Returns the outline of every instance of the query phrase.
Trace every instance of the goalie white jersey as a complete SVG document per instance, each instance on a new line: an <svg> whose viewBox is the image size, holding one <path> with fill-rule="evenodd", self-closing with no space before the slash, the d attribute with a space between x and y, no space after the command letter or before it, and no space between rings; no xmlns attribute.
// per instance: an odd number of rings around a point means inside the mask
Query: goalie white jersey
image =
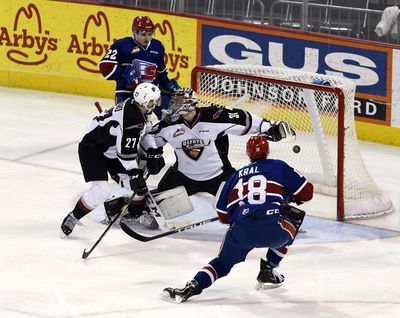
<svg viewBox="0 0 400 318"><path fill-rule="evenodd" d="M177 121L170 123L161 120L153 129L152 134L154 134L157 146L163 146L167 143L171 144L174 149L177 161L176 159L175 167L182 173L189 178L198 181L205 181L220 175L224 170L232 168L228 158L229 144L227 134L242 135L254 133L259 133L261 124L267 124L268 129L271 125L258 116L240 109L229 109L221 107L211 106L212 107L196 108L196 115L191 122L185 121L181 116ZM242 153L245 154L245 148Z"/></svg>

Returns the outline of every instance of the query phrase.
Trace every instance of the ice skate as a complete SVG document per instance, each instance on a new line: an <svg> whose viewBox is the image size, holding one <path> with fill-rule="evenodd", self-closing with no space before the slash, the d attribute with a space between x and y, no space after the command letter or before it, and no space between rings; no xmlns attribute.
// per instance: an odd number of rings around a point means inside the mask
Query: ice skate
<svg viewBox="0 0 400 318"><path fill-rule="evenodd" d="M193 280L192 281L187 283L185 287L180 289L178 288L173 288L169 287L164 289L160 297L164 300L176 303L186 302L192 296L200 294L202 292L202 288L197 281Z"/></svg>
<svg viewBox="0 0 400 318"><path fill-rule="evenodd" d="M77 224L81 225L81 224L77 218L76 219L72 212L70 212L64 219L61 225L60 230L60 235L63 239L69 236L72 232L74 228Z"/></svg>
<svg viewBox="0 0 400 318"><path fill-rule="evenodd" d="M257 283L255 287L256 290L262 290L276 288L281 286L284 281L284 276L277 273L272 267L268 266L266 261L262 259L260 261L260 271L257 277Z"/></svg>

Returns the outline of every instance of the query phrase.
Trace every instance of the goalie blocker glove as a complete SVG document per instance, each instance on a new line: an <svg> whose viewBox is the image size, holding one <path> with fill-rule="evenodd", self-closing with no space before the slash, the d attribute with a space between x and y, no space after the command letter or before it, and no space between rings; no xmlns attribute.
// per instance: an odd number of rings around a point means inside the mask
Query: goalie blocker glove
<svg viewBox="0 0 400 318"><path fill-rule="evenodd" d="M165 162L163 156L163 150L162 146L157 148L149 148L147 151L147 169L149 173L149 174L154 175L158 174L165 165Z"/></svg>
<svg viewBox="0 0 400 318"><path fill-rule="evenodd" d="M265 134L266 138L270 141L276 142L280 141L285 142L291 142L295 140L296 139L296 135L295 131L291 128L289 122L279 121L277 122L270 122L271 126L267 131L263 131L261 128L261 133Z"/></svg>

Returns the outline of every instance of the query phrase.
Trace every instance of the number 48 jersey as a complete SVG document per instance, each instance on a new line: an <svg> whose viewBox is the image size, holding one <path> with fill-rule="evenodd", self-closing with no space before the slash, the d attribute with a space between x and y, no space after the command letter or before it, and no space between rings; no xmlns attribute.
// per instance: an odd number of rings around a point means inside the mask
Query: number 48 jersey
<svg viewBox="0 0 400 318"><path fill-rule="evenodd" d="M223 188L217 202L216 208L219 216L222 222L232 224L243 217L249 216L258 211L264 211L267 216L271 217L271 221L278 219L283 207L285 203L285 197L289 196L299 202L308 201L312 196L313 186L300 173L283 161L270 159L262 159L254 162L242 168L230 176Z"/></svg>

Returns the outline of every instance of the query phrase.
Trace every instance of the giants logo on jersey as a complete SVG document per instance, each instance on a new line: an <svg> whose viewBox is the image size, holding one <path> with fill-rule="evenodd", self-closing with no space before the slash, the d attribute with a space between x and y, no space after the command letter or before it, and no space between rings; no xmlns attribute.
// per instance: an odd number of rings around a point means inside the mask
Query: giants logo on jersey
<svg viewBox="0 0 400 318"><path fill-rule="evenodd" d="M185 154L190 158L196 161L199 159L203 151L205 146L206 146L203 140L197 139L190 139L182 142L182 149Z"/></svg>

